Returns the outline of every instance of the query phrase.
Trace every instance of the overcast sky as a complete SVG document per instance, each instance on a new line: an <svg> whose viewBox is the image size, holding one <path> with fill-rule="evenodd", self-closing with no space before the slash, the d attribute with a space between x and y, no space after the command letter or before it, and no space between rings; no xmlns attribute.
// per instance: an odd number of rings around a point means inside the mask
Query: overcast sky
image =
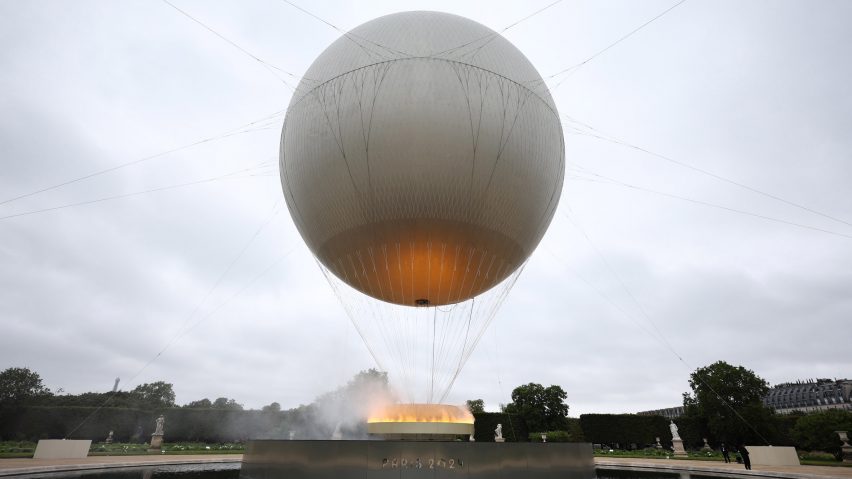
<svg viewBox="0 0 852 479"><path fill-rule="evenodd" d="M686 1L617 45L596 54L676 3L672 1L563 1L504 32L546 78L593 56L592 61L548 81L564 123L568 170L561 203L548 232L458 380L449 400L483 398L490 410L510 400L511 389L525 383L560 384L567 392L571 416L593 412L631 412L679 405L691 370L721 360L751 369L772 384L799 379L852 377L852 113L850 1ZM285 408L306 404L374 363L289 218L277 175L278 143L283 114L297 80L252 58L246 52L298 77L340 32L280 0L217 1L169 0L237 45L239 49L161 1L4 1L0 4L0 202L95 172L210 139L202 143L55 189L0 204L0 369L26 366L40 373L48 387L71 393L108 390L119 376L124 390L156 379L174 383L178 403L224 395L255 409L277 400ZM297 2L344 31L381 15L408 10L437 10L463 15L499 31L552 2L481 1ZM206 182L35 214L11 215L210 179Z"/></svg>

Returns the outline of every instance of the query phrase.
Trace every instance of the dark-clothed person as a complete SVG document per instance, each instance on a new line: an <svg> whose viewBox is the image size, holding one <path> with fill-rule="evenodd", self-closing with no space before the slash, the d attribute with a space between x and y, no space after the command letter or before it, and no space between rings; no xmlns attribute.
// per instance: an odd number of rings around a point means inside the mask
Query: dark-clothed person
<svg viewBox="0 0 852 479"><path fill-rule="evenodd" d="M728 450L725 444L726 443L722 443L720 447L720 450L723 456L724 462L726 463L730 463L729 451Z"/></svg>
<svg viewBox="0 0 852 479"><path fill-rule="evenodd" d="M751 470L751 465L749 457L749 453L747 449L746 449L744 445L740 445L738 449L738 450L742 457L743 458L743 462L745 466L745 469L750 470Z"/></svg>

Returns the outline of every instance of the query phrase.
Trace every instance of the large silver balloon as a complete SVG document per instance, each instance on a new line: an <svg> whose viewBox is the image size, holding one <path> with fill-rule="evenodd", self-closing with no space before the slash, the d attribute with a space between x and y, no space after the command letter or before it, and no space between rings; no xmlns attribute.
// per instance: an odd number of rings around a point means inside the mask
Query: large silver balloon
<svg viewBox="0 0 852 479"><path fill-rule="evenodd" d="M461 302L487 291L515 272L537 246L551 220L560 196L564 174L564 144L558 113L540 75L520 51L496 32L462 17L436 12L406 12L381 17L359 26L330 45L308 69L289 105L281 139L280 172L286 200L300 233L320 262L343 282L374 298L400 305L442 305Z"/></svg>

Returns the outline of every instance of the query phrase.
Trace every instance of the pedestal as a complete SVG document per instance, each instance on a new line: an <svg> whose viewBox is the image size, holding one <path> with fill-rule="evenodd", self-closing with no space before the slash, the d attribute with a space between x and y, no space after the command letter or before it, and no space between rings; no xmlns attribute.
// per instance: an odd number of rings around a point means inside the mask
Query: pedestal
<svg viewBox="0 0 852 479"><path fill-rule="evenodd" d="M33 458L36 459L81 459L87 457L91 444L92 440L61 440L63 439L49 440L43 439L38 441Z"/></svg>
<svg viewBox="0 0 852 479"><path fill-rule="evenodd" d="M505 438L499 437L495 437L495 442L496 442L500 443L505 442Z"/></svg>
<svg viewBox="0 0 852 479"><path fill-rule="evenodd" d="M837 433L842 444L841 449L841 458L844 463L852 463L852 445L849 444L848 431L835 431L836 435Z"/></svg>
<svg viewBox="0 0 852 479"><path fill-rule="evenodd" d="M149 447L149 451L155 450L159 451L161 448L163 440L163 435L161 434L153 434L151 437L151 442Z"/></svg>
<svg viewBox="0 0 852 479"><path fill-rule="evenodd" d="M485 441L397 441L345 440L337 441L262 440L247 442L239 476L243 479L279 479L286 478L309 479L390 479L462 478L585 479L596 477L592 446L588 443L561 443L533 444L522 442L508 442L501 444Z"/></svg>
<svg viewBox="0 0 852 479"><path fill-rule="evenodd" d="M687 456L687 454L683 446L683 442L682 439L673 439L673 444L674 456Z"/></svg>

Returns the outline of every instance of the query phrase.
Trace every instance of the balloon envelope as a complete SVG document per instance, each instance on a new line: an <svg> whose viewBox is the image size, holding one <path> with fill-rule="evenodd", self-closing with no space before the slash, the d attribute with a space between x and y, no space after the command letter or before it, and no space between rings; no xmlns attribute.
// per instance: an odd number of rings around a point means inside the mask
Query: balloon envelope
<svg viewBox="0 0 852 479"><path fill-rule="evenodd" d="M558 113L542 79L524 55L500 35L475 22L454 15L432 12L408 12L384 16L359 26L330 45L309 68L290 102L281 137L280 170L286 201L300 233L320 262L339 279L366 295L390 303L409 306L442 305L462 302L489 290L517 270L539 243L556 209L564 178L564 145Z"/></svg>

